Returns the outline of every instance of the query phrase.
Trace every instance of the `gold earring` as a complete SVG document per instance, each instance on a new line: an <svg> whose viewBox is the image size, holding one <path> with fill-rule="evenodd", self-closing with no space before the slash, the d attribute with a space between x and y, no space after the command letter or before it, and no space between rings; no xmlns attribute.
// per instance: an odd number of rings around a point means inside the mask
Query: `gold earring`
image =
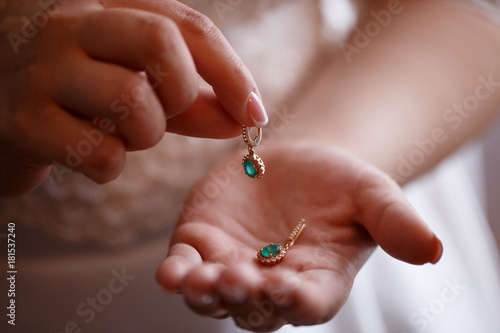
<svg viewBox="0 0 500 333"><path fill-rule="evenodd" d="M294 243L297 239L305 227L305 219L301 219L288 238L284 245L282 246L278 244L272 243L262 248L257 254L257 258L259 262L265 265L274 265L280 263L289 249Z"/></svg>
<svg viewBox="0 0 500 333"><path fill-rule="evenodd" d="M257 128L257 133L256 137L252 139L250 136L248 127L243 124L242 133L244 142L247 144L249 154L243 157L243 161L242 162L245 173L250 177L256 179L262 178L265 172L265 166L261 158L255 153L253 148L259 145L262 139L262 128Z"/></svg>

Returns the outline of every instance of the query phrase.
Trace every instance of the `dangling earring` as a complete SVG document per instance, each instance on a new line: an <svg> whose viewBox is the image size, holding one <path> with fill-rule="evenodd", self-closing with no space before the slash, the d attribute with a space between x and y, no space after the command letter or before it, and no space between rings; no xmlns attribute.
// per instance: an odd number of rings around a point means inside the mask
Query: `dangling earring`
<svg viewBox="0 0 500 333"><path fill-rule="evenodd" d="M243 161L242 162L245 173L250 177L256 179L262 178L265 172L265 166L261 158L255 153L253 148L259 145L262 139L262 128L257 128L257 133L256 137L252 139L249 134L249 129L243 124L242 133L244 142L247 144L249 154L243 157Z"/></svg>

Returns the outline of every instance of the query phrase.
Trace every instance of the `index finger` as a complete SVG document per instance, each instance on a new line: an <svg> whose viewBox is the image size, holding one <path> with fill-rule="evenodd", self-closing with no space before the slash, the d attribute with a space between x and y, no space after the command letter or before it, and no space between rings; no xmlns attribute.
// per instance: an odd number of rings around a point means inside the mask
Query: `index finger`
<svg viewBox="0 0 500 333"><path fill-rule="evenodd" d="M106 5L135 8L155 12L167 16L177 24L190 50L199 73L212 87L224 109L238 122L245 125L262 127L267 124L268 118L255 82L251 74L232 48L221 32L209 18L185 5L173 0L154 2L143 0L111 0Z"/></svg>

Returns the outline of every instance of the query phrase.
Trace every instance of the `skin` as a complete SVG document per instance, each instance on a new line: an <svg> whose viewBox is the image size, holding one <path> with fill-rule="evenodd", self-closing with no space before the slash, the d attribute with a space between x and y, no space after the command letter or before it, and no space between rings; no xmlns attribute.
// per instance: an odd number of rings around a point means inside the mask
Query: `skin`
<svg viewBox="0 0 500 333"><path fill-rule="evenodd" d="M408 203L396 183L404 184L430 168L487 126L496 115L500 101L500 89L496 89L455 129L443 119L444 111L474 94L480 76L500 83L500 31L496 25L470 10L452 3L436 1L402 2L404 8L381 33L348 64L342 55L321 71L310 92L304 91L300 99L291 101L296 119L261 152L267 168L263 179L254 181L242 174L233 177L214 197L206 197L208 208L185 211L174 233L167 257L158 268L157 280L167 291L182 293L187 304L197 313L217 318L231 316L237 325L252 331L272 331L287 323L295 325L313 325L325 322L334 317L346 300L356 274L377 245L396 258L412 264L437 263L442 253L442 245ZM306 218L308 225L281 264L270 268L258 264L255 258L257 250L270 243L283 243L300 218ZM435 128L441 128L448 138L436 145L434 150L409 176L398 173L401 156L408 157L416 148L415 141L430 137ZM184 207L197 208L206 185L216 182L208 175L193 190ZM369 9L380 10L389 6L382 2ZM358 25L362 27L373 18L367 15ZM212 172L227 170L227 161ZM354 45L354 34L348 42Z"/></svg>
<svg viewBox="0 0 500 333"><path fill-rule="evenodd" d="M238 136L241 124L254 125L246 110L246 101L250 93L258 91L252 76L230 47L220 32L208 18L175 1L105 1L83 0L58 2L56 8L46 15L36 0L27 0L18 2L8 2L0 13L0 38L0 101L0 149L2 156L0 163L0 196L15 196L32 190L47 176L54 162L71 167L98 183L103 183L116 179L125 165L126 151L147 149L159 142L166 130L185 135L219 138ZM93 133L103 139L76 166L67 161L68 147L77 150L80 143L88 139L84 133ZM38 29L33 36L23 25L22 17L31 18L40 24L30 29ZM199 86L198 73L213 87L213 91ZM102 128L100 124L103 119L112 122ZM15 33L19 37L13 42L8 37ZM35 20L42 13L48 20ZM199 120L202 114L207 120L203 123Z"/></svg>
<svg viewBox="0 0 500 333"><path fill-rule="evenodd" d="M292 124L279 137L284 140L299 137L321 144L325 143L348 150L391 175L399 184L405 184L428 170L467 141L484 131L497 115L500 102L500 67L497 60L500 55L499 27L491 21L465 7L446 1L402 1L400 14L392 15L391 22L357 54L352 54L349 63L341 53L322 69L311 89L303 94L302 98L295 102L292 112L297 115ZM432 132L436 129L442 129L447 139L437 144L433 153L426 155L422 165L416 165L413 174L404 177L398 172L399 156L407 158L418 148L414 141L432 138ZM445 114L456 104L463 104L468 97L475 96L480 76L486 80L491 77L494 83L493 90L485 99L480 100L477 109L463 116L456 112L452 114L460 122L445 120ZM365 20L356 25L363 28L366 23L374 20L372 14L367 14ZM369 10L379 11L388 9L388 5L381 4ZM354 34L346 43L355 47ZM489 93L483 87L480 93Z"/></svg>
<svg viewBox="0 0 500 333"><path fill-rule="evenodd" d="M398 185L384 173L363 161L336 149L296 142L293 146L267 148L262 157L265 161L267 170L263 180L254 181L241 172L232 176L226 171L231 159L212 171L217 175L228 177L227 186L220 186L218 195L201 195L208 203L200 205L200 193L210 193L205 189L215 184L213 178L207 178L197 185L194 194L187 200L183 215L174 234L168 256L157 271L157 280L169 292L183 292L187 304L198 313L216 317L231 315L241 327L255 331L271 331L287 322L296 325L318 324L327 321L336 314L347 299L354 277L378 244L387 252L399 259L416 264L436 262L441 254L441 244L406 200ZM299 217L305 217L307 226L280 264L271 268L263 266L256 261L257 250L269 244L278 242L282 245L297 223ZM274 304L274 308L264 321L255 323L248 319L255 312L259 312L258 304ZM202 303L208 297L212 302Z"/></svg>

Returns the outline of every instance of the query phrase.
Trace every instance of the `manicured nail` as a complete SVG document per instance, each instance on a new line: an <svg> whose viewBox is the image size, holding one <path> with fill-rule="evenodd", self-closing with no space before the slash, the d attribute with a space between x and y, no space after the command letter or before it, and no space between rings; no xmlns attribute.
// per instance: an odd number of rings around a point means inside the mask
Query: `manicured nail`
<svg viewBox="0 0 500 333"><path fill-rule="evenodd" d="M264 127L268 122L268 117L264 106L261 100L255 92L251 92L247 101L247 111L249 115L253 121L256 127Z"/></svg>
<svg viewBox="0 0 500 333"><path fill-rule="evenodd" d="M435 236L435 240L437 243L438 249L439 249L436 255L431 262L432 264L436 264L440 259L442 256L443 250L443 246L441 241L436 237Z"/></svg>

